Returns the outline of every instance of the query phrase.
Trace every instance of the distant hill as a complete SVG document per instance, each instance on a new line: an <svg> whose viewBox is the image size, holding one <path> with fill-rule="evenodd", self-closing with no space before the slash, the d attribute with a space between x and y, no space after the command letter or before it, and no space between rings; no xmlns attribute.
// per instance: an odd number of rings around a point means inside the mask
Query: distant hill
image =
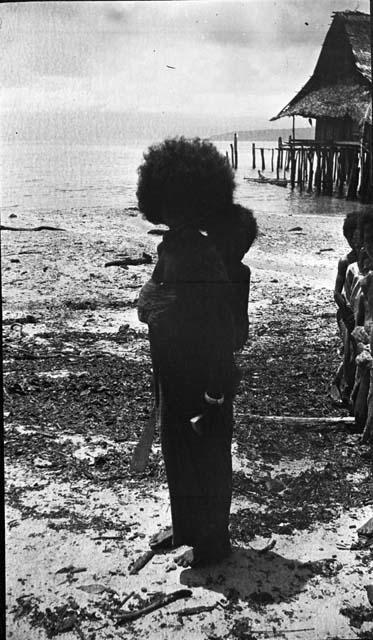
<svg viewBox="0 0 373 640"><path fill-rule="evenodd" d="M240 141L270 141L277 140L279 136L288 141L289 136L292 135L292 129L286 129L263 129L231 132L210 136L208 140L215 141L233 141L234 133L237 133L238 139ZM308 126L310 127L295 128L295 134L296 138L300 138L313 139L315 130L314 127Z"/></svg>

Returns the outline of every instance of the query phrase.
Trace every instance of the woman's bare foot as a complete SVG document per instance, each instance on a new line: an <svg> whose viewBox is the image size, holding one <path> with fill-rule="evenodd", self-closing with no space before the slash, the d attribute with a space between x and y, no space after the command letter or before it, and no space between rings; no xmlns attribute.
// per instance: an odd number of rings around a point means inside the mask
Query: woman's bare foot
<svg viewBox="0 0 373 640"><path fill-rule="evenodd" d="M179 556L176 556L174 559L175 564L182 567L189 567L194 565L195 563L195 559L194 555L193 548L190 548L185 551Z"/></svg>
<svg viewBox="0 0 373 640"><path fill-rule="evenodd" d="M197 548L190 547L180 555L175 557L173 560L176 565L183 567L200 567L218 563L228 557L232 552L230 544L229 543L217 551L213 554L201 554Z"/></svg>
<svg viewBox="0 0 373 640"><path fill-rule="evenodd" d="M160 531L152 536L149 543L150 548L155 551L158 550L165 550L173 548L173 531L171 526Z"/></svg>

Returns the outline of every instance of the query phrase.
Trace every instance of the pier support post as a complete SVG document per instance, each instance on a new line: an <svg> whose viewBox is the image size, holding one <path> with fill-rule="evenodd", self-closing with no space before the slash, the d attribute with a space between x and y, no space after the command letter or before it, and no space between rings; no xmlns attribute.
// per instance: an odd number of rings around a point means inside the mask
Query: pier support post
<svg viewBox="0 0 373 640"><path fill-rule="evenodd" d="M354 152L352 160L351 168L349 178L349 182L347 196L347 200L355 200L357 197L357 190L359 179L358 155L359 153Z"/></svg>
<svg viewBox="0 0 373 640"><path fill-rule="evenodd" d="M344 187L346 174L345 151L344 149L341 149L338 159L338 171L337 178L338 196L342 198L344 191Z"/></svg>
<svg viewBox="0 0 373 640"><path fill-rule="evenodd" d="M291 147L290 154L290 175L291 189L294 190L295 184L296 161L296 159L295 152L293 147Z"/></svg>
<svg viewBox="0 0 373 640"><path fill-rule="evenodd" d="M298 158L298 170L297 177L298 187L301 192L303 191L303 154L301 149L297 152Z"/></svg>
<svg viewBox="0 0 373 640"><path fill-rule="evenodd" d="M321 174L322 188L324 195L326 192L327 187L326 174L326 151L324 147L321 151Z"/></svg>
<svg viewBox="0 0 373 640"><path fill-rule="evenodd" d="M315 185L317 193L318 194L320 194L321 190L321 168L320 151L316 149L316 154L317 158L315 176Z"/></svg>
<svg viewBox="0 0 373 640"><path fill-rule="evenodd" d="M279 169L282 169L283 167L283 156L282 141L282 137L279 137L278 140L278 145L279 163Z"/></svg>
<svg viewBox="0 0 373 640"><path fill-rule="evenodd" d="M308 190L307 188L308 193L312 193L313 173L314 173L313 168L314 157L314 153L311 149L308 154L309 165L308 184Z"/></svg>
<svg viewBox="0 0 373 640"><path fill-rule="evenodd" d="M280 154L281 152L279 147L277 150L276 173L276 175L277 181L280 177Z"/></svg>
<svg viewBox="0 0 373 640"><path fill-rule="evenodd" d="M286 173L289 169L290 165L290 155L289 150L286 150L285 157L285 171Z"/></svg>
<svg viewBox="0 0 373 640"><path fill-rule="evenodd" d="M326 165L325 172L325 194L331 196L333 192L333 164L334 150L332 146L327 152L325 161Z"/></svg>
<svg viewBox="0 0 373 640"><path fill-rule="evenodd" d="M264 148L262 148L260 149L261 157L262 170L265 170L265 161L264 152Z"/></svg>

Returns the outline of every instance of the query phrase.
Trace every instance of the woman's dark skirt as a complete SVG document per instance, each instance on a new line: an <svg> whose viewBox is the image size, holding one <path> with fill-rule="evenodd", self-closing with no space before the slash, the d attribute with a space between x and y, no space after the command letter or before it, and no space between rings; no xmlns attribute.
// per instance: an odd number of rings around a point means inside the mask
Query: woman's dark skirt
<svg viewBox="0 0 373 640"><path fill-rule="evenodd" d="M161 389L160 407L161 417L161 441L170 495L174 546L188 545L193 547L195 559L208 562L217 561L230 553L230 542L228 529L232 490L232 468L231 451L232 429L232 400L227 400L217 415L216 422L207 434L199 435L194 431L189 420L180 416L175 408L171 408Z"/></svg>

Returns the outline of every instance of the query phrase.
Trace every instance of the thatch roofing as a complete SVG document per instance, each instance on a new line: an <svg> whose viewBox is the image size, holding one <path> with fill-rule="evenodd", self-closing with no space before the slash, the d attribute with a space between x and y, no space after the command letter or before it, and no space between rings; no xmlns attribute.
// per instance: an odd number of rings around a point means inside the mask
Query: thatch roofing
<svg viewBox="0 0 373 640"><path fill-rule="evenodd" d="M325 39L313 75L298 93L271 121L287 116L299 115L304 117L315 118L325 117L336 118L350 117L355 121L360 123L365 120L371 121L371 66L370 43L370 15L356 11L345 11L333 13L333 20Z"/></svg>
<svg viewBox="0 0 373 640"><path fill-rule="evenodd" d="M312 91L297 101L293 108L287 109L287 113L282 115L298 115L310 118L319 118L323 117L336 118L350 117L354 121L359 122L371 114L369 113L370 97L370 93L369 88L358 85L336 85L329 87L325 87Z"/></svg>
<svg viewBox="0 0 373 640"><path fill-rule="evenodd" d="M344 26L351 48L355 61L356 67L367 80L371 81L371 53L370 30L370 15L359 12L344 12L339 14L343 20Z"/></svg>

